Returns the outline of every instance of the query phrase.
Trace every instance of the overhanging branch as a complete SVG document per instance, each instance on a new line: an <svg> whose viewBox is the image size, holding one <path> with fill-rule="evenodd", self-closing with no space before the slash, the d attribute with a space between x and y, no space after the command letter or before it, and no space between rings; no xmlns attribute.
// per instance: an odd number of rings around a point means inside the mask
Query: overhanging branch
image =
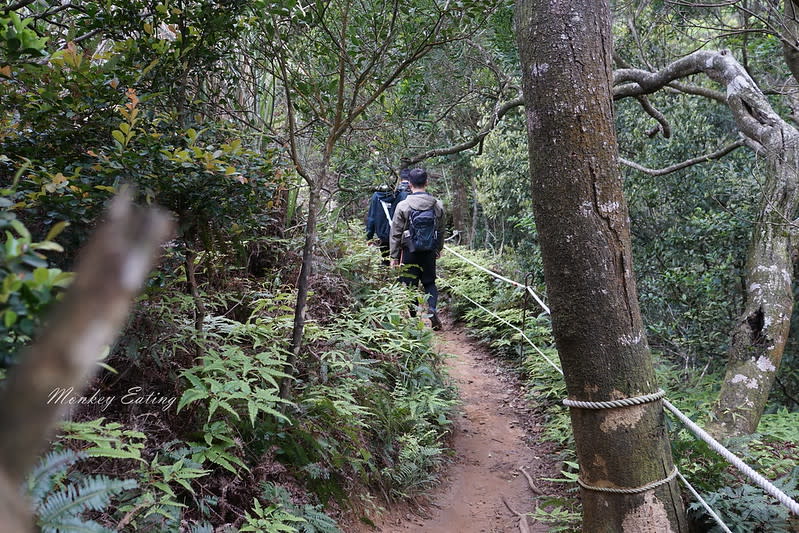
<svg viewBox="0 0 799 533"><path fill-rule="evenodd" d="M662 176L691 166L720 158L728 154L746 144L745 140L741 139L726 146L715 152L686 160L682 162L659 169L652 169L620 157L619 162L624 165L649 175L652 176Z"/></svg>
<svg viewBox="0 0 799 533"><path fill-rule="evenodd" d="M429 158L434 157L455 154L472 148L478 145L494 128L501 118L511 110L524 104L522 96L505 103L496 110L488 124L479 132L470 139L461 143L449 147L433 149L414 156L408 159L407 164L414 164Z"/></svg>

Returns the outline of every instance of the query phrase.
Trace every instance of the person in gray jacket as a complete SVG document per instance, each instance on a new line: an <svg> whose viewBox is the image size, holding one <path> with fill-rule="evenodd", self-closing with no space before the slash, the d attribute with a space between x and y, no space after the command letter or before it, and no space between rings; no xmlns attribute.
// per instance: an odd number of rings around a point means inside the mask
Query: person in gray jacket
<svg viewBox="0 0 799 533"><path fill-rule="evenodd" d="M417 168L410 171L408 176L411 192L406 199L397 204L393 217L390 236L390 257L392 266L408 265L398 280L410 286L417 286L420 281L428 297L431 324L434 330L440 330L442 325L437 313L438 290L435 283L436 275L436 259L440 256L444 242L444 209L441 201L426 191L428 176L424 169ZM434 218L434 226L427 225ZM411 309L411 315L415 316L415 309Z"/></svg>

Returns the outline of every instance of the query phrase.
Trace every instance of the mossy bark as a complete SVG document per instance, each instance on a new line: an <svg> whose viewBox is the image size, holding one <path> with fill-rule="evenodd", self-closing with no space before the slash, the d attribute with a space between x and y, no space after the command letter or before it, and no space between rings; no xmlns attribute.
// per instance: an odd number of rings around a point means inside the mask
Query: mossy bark
<svg viewBox="0 0 799 533"><path fill-rule="evenodd" d="M726 88L725 98L745 143L764 159L761 188L753 193L761 195L760 208L748 254L745 284L745 309L732 333L729 351L728 366L708 429L720 438L750 433L756 430L779 366L789 330L793 301L792 237L797 233L797 174L799 170L799 132L776 113L765 96L740 63L727 51L710 51L702 50L681 58L657 72L648 72L636 69L616 70L614 94L617 98L653 93L673 81L694 74L703 72ZM785 58L792 71L799 69L796 55L787 49ZM786 4L786 10L792 14L793 7Z"/></svg>
<svg viewBox="0 0 799 533"><path fill-rule="evenodd" d="M612 118L610 13L608 3L585 0L518 1L517 6L517 36L521 59L529 143L534 212L539 235L554 333L570 399L589 401L604 401L652 393L658 389L637 301L632 261L628 212L622 192L615 132ZM571 415L582 481L591 486L613 488L635 488L666 478L674 469L660 401L634 407L596 410L572 409ZM634 494L618 494L582 489L583 530L593 532L687 531L684 510L676 480L654 489Z"/></svg>
<svg viewBox="0 0 799 533"><path fill-rule="evenodd" d="M726 372L708 429L718 437L738 436L756 431L777 373L788 336L793 305L793 261L791 255L791 226L789 222L795 215L799 198L797 187L797 168L799 137L794 129L786 124L784 128L774 128L773 134L765 138L766 165L760 208L747 258L745 285L745 309L732 332Z"/></svg>

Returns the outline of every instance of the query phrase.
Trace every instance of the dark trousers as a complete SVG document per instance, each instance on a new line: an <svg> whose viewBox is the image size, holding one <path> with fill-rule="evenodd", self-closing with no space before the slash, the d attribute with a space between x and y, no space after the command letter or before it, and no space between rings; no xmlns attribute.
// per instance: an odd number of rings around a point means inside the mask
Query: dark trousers
<svg viewBox="0 0 799 533"><path fill-rule="evenodd" d="M400 282L412 287L417 287L420 281L424 289L425 293L429 295L428 300L428 306L431 312L436 312L437 307L438 291L435 283L436 275L436 251L424 251L411 253L405 248L402 253L401 263L406 266L405 270L399 279Z"/></svg>
<svg viewBox="0 0 799 533"><path fill-rule="evenodd" d="M390 245L388 240L380 240L379 248L380 248L382 259L383 264L387 267L390 263Z"/></svg>

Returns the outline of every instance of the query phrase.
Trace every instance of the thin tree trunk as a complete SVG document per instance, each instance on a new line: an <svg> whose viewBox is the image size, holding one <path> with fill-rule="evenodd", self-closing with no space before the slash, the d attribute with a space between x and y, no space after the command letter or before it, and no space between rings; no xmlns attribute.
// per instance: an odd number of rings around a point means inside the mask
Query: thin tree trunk
<svg viewBox="0 0 799 533"><path fill-rule="evenodd" d="M452 209L452 217L453 231L459 235L459 242L466 234L467 229L466 214L468 207L468 200L469 196L466 189L466 182L462 172L458 172L453 178L453 189L454 193Z"/></svg>
<svg viewBox="0 0 799 533"><path fill-rule="evenodd" d="M570 399L595 402L646 395L658 390L639 310L633 272L628 212L622 193L611 101L611 50L610 10L607 3L588 0L520 0L517 4L517 36L520 52L529 143L534 213L541 246L547 290L552 311L553 329ZM570 409L581 478L588 487L635 489L670 478L674 467L661 402L655 401L632 407L608 409ZM656 531L660 533L688 531L678 483L673 479L658 486L627 495L582 488L583 531L594 533Z"/></svg>
<svg viewBox="0 0 799 533"><path fill-rule="evenodd" d="M479 214L479 204L477 196L477 188L476 179L472 176L472 189L473 205L471 221L471 229L469 235L468 244L469 248L472 248L476 239Z"/></svg>
<svg viewBox="0 0 799 533"><path fill-rule="evenodd" d="M185 263L187 278L191 295L195 306L195 321L194 325L198 335L202 336L203 331L204 319L206 315L206 310L201 296L199 290L196 278L196 254L187 246L185 256Z"/></svg>
<svg viewBox="0 0 799 533"><path fill-rule="evenodd" d="M309 284L309 280L313 262L313 251L317 236L317 219L321 196L321 187L311 183L308 207L308 217L306 222L305 237L302 256L302 263L297 285L298 290L295 308L291 349L284 371L290 375L294 375L293 371L302 348L302 340L305 322ZM291 394L290 380L285 378L281 381L280 392L281 398L288 399Z"/></svg>

